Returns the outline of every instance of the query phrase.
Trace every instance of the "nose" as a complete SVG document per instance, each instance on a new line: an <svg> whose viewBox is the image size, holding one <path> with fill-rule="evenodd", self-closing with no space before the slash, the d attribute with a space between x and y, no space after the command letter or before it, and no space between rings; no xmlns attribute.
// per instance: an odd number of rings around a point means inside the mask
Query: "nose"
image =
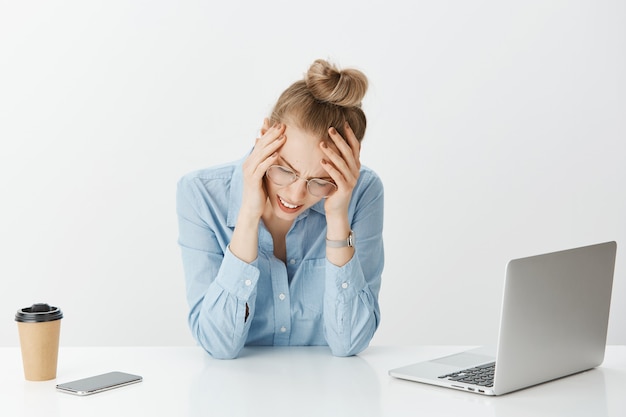
<svg viewBox="0 0 626 417"><path fill-rule="evenodd" d="M292 202L301 202L308 194L307 181L299 177L295 182L290 185L288 189L289 193L288 198L292 199Z"/></svg>

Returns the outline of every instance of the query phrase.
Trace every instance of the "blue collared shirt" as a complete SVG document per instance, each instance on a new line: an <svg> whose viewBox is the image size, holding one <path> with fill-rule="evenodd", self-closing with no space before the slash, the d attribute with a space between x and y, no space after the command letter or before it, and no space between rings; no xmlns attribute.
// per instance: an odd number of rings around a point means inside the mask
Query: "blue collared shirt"
<svg viewBox="0 0 626 417"><path fill-rule="evenodd" d="M217 358L236 358L244 345L328 345L335 356L348 356L358 353L367 347L379 324L380 314L378 299L384 262L382 233L383 227L383 185L378 175L363 166L349 206L349 219L355 238L355 254L347 264L339 268L327 260L325 254L326 219L322 200L298 216L286 236L286 263L274 256L272 236L260 222L258 258L251 263L243 262L231 253L228 247L235 227L242 198L243 181L240 161L189 173L179 181L177 191L177 208L179 227L179 245L181 249L189 308L188 322L194 338L208 353ZM246 304L250 314L246 320Z"/></svg>

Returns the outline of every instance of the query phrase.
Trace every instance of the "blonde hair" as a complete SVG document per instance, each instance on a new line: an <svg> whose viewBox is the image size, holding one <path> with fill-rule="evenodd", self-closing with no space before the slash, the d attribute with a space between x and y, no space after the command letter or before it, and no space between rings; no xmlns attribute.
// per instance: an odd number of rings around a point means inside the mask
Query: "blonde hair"
<svg viewBox="0 0 626 417"><path fill-rule="evenodd" d="M366 127L366 117L361 108L361 102L368 88L368 81L366 76L360 71L356 69L347 69L341 70L332 64L324 60L318 59L310 67L303 80L295 82L281 94L272 112L270 119L271 124L279 122L288 124L290 123L325 140L329 139L328 131L329 127L335 127L345 139L344 122L348 122L359 142L363 139Z"/></svg>

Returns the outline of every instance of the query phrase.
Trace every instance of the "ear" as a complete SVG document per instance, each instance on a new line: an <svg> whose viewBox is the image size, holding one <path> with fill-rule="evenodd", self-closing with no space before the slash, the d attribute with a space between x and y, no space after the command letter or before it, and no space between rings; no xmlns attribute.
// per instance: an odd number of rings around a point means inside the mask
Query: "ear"
<svg viewBox="0 0 626 417"><path fill-rule="evenodd" d="M261 136L265 134L269 129L270 127L269 120L268 118L264 118L263 124L260 131L261 132Z"/></svg>

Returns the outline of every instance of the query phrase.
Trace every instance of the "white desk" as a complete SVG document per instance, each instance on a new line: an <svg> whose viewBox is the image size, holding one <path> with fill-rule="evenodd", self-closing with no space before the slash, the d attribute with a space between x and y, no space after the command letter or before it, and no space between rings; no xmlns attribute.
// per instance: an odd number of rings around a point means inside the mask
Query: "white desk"
<svg viewBox="0 0 626 417"><path fill-rule="evenodd" d="M359 356L348 358L333 358L328 349L321 347L279 348L246 348L239 359L228 361L214 360L197 347L75 348L61 347L57 380L41 382L27 382L23 377L19 348L0 348L0 417L47 415L51 417L96 416L118 417L131 416L287 416L291 417L360 416L457 416L464 410L468 416L595 416L624 416L626 408L626 346L608 346L604 365L593 370L500 397L489 397L394 379L387 375L389 369L445 353L453 353L465 347L412 347L372 346ZM114 370L140 374L145 378L141 383L85 397L79 397L55 391L56 384Z"/></svg>

